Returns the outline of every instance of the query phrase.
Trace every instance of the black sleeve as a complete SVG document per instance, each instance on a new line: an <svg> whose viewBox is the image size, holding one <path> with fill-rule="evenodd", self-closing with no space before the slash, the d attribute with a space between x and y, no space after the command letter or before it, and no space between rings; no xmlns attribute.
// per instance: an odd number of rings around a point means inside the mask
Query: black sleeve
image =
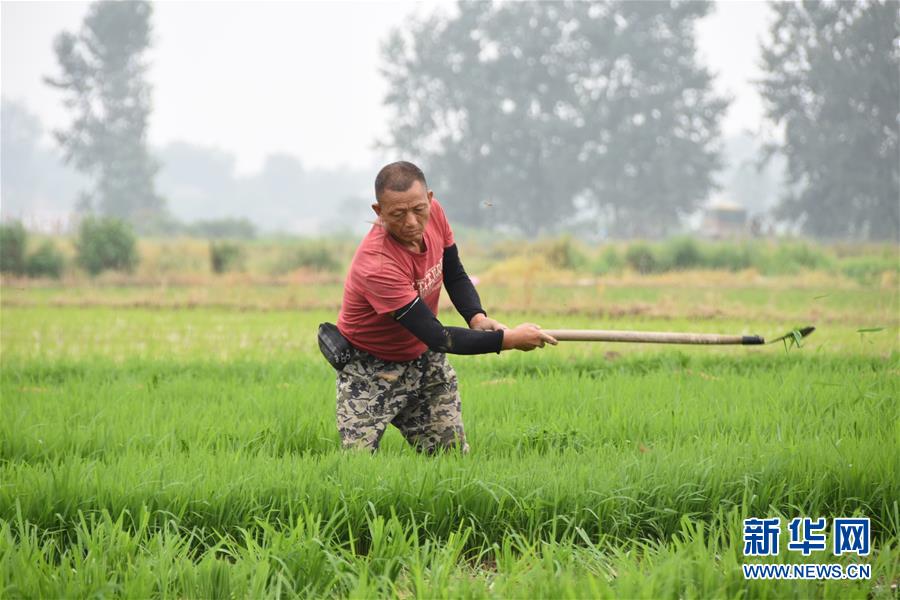
<svg viewBox="0 0 900 600"><path fill-rule="evenodd" d="M495 352L499 353L502 349L503 331L482 331L459 327L446 327L440 323L424 301L419 296L410 303L395 312L395 319L428 346L430 350L438 352L469 355Z"/></svg>
<svg viewBox="0 0 900 600"><path fill-rule="evenodd" d="M443 256L443 280L449 296L456 309L463 317L468 324L475 315L479 313L486 314L483 308L478 294L464 269L459 257L457 245L454 244L444 249Z"/></svg>

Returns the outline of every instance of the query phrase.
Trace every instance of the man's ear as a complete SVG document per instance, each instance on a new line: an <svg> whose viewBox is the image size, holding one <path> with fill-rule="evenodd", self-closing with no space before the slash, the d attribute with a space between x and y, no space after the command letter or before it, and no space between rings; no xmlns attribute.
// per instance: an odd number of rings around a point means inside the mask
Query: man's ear
<svg viewBox="0 0 900 600"><path fill-rule="evenodd" d="M429 203L433 200L433 190L429 189L427 192L427 196Z"/></svg>
<svg viewBox="0 0 900 600"><path fill-rule="evenodd" d="M372 204L371 207L377 216L380 217L381 215L381 208L380 204L376 202L376 203Z"/></svg>

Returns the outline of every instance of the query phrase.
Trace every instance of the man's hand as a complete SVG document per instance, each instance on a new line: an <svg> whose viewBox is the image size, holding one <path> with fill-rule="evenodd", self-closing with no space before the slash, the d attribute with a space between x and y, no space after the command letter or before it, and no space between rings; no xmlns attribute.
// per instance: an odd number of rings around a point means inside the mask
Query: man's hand
<svg viewBox="0 0 900 600"><path fill-rule="evenodd" d="M505 330L502 346L503 350L512 349L516 349L524 351L528 351L538 348L543 348L546 342L555 345L558 343L556 339L540 330L540 326L530 323L525 323L514 328Z"/></svg>
<svg viewBox="0 0 900 600"><path fill-rule="evenodd" d="M486 331L491 331L508 330L507 326L493 319L487 317L482 313L478 313L470 319L469 326L472 329Z"/></svg>

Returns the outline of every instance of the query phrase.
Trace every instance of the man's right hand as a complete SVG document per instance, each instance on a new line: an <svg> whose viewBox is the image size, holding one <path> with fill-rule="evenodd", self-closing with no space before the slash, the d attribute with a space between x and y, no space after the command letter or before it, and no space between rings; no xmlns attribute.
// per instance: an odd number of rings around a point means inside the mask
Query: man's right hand
<svg viewBox="0 0 900 600"><path fill-rule="evenodd" d="M516 349L524 351L528 351L538 348L543 348L546 342L555 345L558 343L556 339L542 331L539 326L531 323L524 323L514 328L502 330L504 335L502 345L502 350Z"/></svg>

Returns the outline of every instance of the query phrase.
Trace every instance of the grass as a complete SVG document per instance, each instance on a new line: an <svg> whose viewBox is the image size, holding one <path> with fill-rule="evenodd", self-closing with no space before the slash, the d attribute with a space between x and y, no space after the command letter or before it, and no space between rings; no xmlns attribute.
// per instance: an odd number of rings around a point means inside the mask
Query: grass
<svg viewBox="0 0 900 600"><path fill-rule="evenodd" d="M192 309L54 306L63 291L3 289L0 387L4 416L0 425L0 588L4 597L168 596L185 597L763 597L894 598L899 572L900 352L896 319L889 314L897 295L881 290L833 290L824 304L845 319L819 328L799 349L674 347L571 343L538 352L451 358L459 375L471 455L420 456L406 446L398 431L388 430L378 456L341 452L334 426L334 373L315 350L314 326L335 316L332 310L251 310L199 304ZM862 562L872 565L871 581L757 582L743 580L742 518L771 516L855 516L872 518L874 553L862 559L787 551L761 562ZM538 317L544 326L686 330L781 335L801 325L802 309L786 310L797 290L722 291L750 317L692 319L688 294L625 286L616 292L626 306L674 293L670 317L498 312L508 324ZM278 289L225 290L264 303L284 293ZM115 292L138 301L154 292L126 287ZM546 296L567 298L563 288Z"/></svg>

